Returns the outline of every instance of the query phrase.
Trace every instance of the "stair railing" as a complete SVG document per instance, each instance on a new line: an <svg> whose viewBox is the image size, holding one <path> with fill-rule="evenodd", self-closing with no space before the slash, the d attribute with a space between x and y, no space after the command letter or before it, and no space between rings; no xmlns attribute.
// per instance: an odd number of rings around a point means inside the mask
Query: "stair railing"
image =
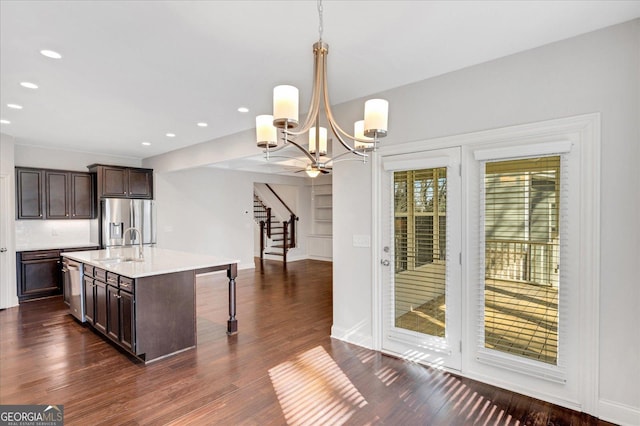
<svg viewBox="0 0 640 426"><path fill-rule="evenodd" d="M288 225L290 228L289 236L290 239L289 244L289 248L296 248L296 223L299 219L295 213L292 210L282 199L269 184L264 184L272 193L278 200L287 210L290 214L290 220L288 221ZM287 229L287 222L283 222L283 227Z"/></svg>

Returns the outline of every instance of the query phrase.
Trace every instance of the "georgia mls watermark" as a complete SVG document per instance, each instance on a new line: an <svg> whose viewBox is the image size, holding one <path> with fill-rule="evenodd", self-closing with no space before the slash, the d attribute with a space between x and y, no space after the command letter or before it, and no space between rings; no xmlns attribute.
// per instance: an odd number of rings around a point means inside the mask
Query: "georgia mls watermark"
<svg viewBox="0 0 640 426"><path fill-rule="evenodd" d="M64 405L0 405L0 426L62 426L64 423Z"/></svg>

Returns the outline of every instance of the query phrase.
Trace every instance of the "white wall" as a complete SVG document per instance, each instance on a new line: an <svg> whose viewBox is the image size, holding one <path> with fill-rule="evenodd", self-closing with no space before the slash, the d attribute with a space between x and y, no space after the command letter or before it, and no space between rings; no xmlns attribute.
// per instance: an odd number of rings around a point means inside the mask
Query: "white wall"
<svg viewBox="0 0 640 426"><path fill-rule="evenodd" d="M239 268L254 268L254 234L256 225L253 218L253 188L254 182L297 185L302 189L298 201L301 215L308 215L304 206L308 204L308 195L305 195L305 179L299 179L203 167L192 169L155 174L156 203L158 214L158 247L195 252L239 260ZM300 238L299 241L304 248L305 238ZM302 237L309 231L303 231Z"/></svg>
<svg viewBox="0 0 640 426"><path fill-rule="evenodd" d="M20 145L17 139L15 149L15 166L24 167L47 168L88 172L87 166L91 164L104 164L137 167L141 167L142 160L134 158L92 153L54 149L44 147L27 145Z"/></svg>
<svg viewBox="0 0 640 426"><path fill-rule="evenodd" d="M640 207L640 182L637 171L640 155L640 19L399 88L380 94L390 102L389 136L381 141L386 144L396 144L595 112L602 113L601 238L600 348L593 348L599 352L599 382L600 414L614 421L627 422L640 411L640 336L638 332L640 296L637 267L640 256L640 228L638 222ZM373 338L371 301L372 293L371 271L379 261L378 248L373 256L360 255L363 249L353 248L351 238L353 233L371 233L374 225L371 219L371 169L354 163L339 163L334 170L334 330L352 332L347 339L369 346ZM356 120L362 113L362 100L335 107L335 115L345 122ZM426 53L417 60L430 60Z"/></svg>

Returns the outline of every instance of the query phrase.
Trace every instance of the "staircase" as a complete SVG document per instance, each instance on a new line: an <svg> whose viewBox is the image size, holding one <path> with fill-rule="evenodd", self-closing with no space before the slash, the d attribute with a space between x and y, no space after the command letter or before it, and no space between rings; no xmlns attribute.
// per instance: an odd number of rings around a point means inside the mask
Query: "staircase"
<svg viewBox="0 0 640 426"><path fill-rule="evenodd" d="M261 200L258 195L254 193L254 218L256 222L260 227L260 259L262 260L265 255L277 256L281 257L286 268L287 254L290 249L296 247L296 224L298 217L293 213L273 190L269 185L266 185L274 194L281 203L286 207L290 214L288 220L280 220L272 213L272 209Z"/></svg>

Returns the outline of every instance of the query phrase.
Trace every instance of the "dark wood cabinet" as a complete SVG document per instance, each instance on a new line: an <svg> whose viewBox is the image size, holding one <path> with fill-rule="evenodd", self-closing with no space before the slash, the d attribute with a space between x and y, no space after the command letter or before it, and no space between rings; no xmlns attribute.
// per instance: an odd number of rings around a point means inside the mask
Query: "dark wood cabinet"
<svg viewBox="0 0 640 426"><path fill-rule="evenodd" d="M85 318L87 322L93 325L95 321L95 309L94 292L95 294L94 285L94 279L90 277L84 276L83 280L84 284L84 293Z"/></svg>
<svg viewBox="0 0 640 426"><path fill-rule="evenodd" d="M16 168L16 219L43 219L43 207L44 203L43 196L43 180L44 174L43 170L26 168Z"/></svg>
<svg viewBox="0 0 640 426"><path fill-rule="evenodd" d="M106 332L109 337L117 341L119 340L120 332L120 304L119 299L120 297L118 288L107 284L107 327Z"/></svg>
<svg viewBox="0 0 640 426"><path fill-rule="evenodd" d="M71 218L76 219L93 219L96 215L96 199L95 195L93 175L89 173L77 172L70 172L70 210Z"/></svg>
<svg viewBox="0 0 640 426"><path fill-rule="evenodd" d="M123 167L94 164L87 167L91 172L96 174L97 178L98 197L103 198L113 197L116 198L130 198L153 199L153 169Z"/></svg>
<svg viewBox="0 0 640 426"><path fill-rule="evenodd" d="M61 171L45 170L45 213L47 219L64 219L69 218L69 194L70 176L68 172Z"/></svg>
<svg viewBox="0 0 640 426"><path fill-rule="evenodd" d="M107 272L99 268L84 264L85 298L85 317L87 322L129 351L135 354L135 337L136 333L135 312L134 280L111 272Z"/></svg>
<svg viewBox="0 0 640 426"><path fill-rule="evenodd" d="M120 306L120 340L121 344L131 351L135 353L135 319L134 315L135 311L134 294L121 290L120 291L120 300L119 298Z"/></svg>
<svg viewBox="0 0 640 426"><path fill-rule="evenodd" d="M95 210L96 200L93 181L94 177L91 173L60 170L46 169L16 168L16 219L90 219L95 217Z"/></svg>
<svg viewBox="0 0 640 426"><path fill-rule="evenodd" d="M48 250L46 251L18 252L16 256L17 288L19 302L62 294L62 286L60 260L60 250Z"/></svg>
<svg viewBox="0 0 640 426"><path fill-rule="evenodd" d="M107 287L106 283L95 278L94 283L94 317L93 326L103 334L107 334L108 311Z"/></svg>

